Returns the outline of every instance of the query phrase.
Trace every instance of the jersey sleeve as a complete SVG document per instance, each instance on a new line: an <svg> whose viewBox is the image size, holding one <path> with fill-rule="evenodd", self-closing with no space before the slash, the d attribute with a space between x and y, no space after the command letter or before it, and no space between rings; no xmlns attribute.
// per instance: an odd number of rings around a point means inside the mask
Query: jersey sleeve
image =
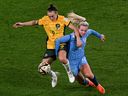
<svg viewBox="0 0 128 96"><path fill-rule="evenodd" d="M101 34L94 30L90 29L91 34L99 38L101 38Z"/></svg>
<svg viewBox="0 0 128 96"><path fill-rule="evenodd" d="M58 39L56 39L55 43L55 47L56 57L58 55L59 47L60 47L60 43L65 43L69 41L71 37L71 35L66 35Z"/></svg>
<svg viewBox="0 0 128 96"><path fill-rule="evenodd" d="M69 25L71 21L67 18L64 17L64 25L67 26Z"/></svg>
<svg viewBox="0 0 128 96"><path fill-rule="evenodd" d="M38 25L44 25L46 21L45 18L45 16L43 17L42 18L38 20Z"/></svg>

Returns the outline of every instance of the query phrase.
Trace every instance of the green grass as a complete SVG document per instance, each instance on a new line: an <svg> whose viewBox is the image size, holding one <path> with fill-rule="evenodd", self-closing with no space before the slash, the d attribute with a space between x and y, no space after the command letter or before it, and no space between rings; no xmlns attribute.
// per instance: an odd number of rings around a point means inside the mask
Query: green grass
<svg viewBox="0 0 128 96"><path fill-rule="evenodd" d="M27 21L40 18L46 14L46 10L49 4L51 3L55 4L58 8L60 14L65 15L72 10L81 15L86 17L90 24L90 28L97 30L97 31L106 35L106 39L105 43L99 42L101 41L92 36L88 40L86 50L87 59L91 66L93 71L97 77L99 81L103 84L106 90L106 94L104 96L128 96L128 76L127 78L128 70L128 50L127 52L128 46L128 26L127 28L128 22L128 0L64 0L20 0L0 0L0 96L101 96L94 88L85 88L81 86L76 82L74 84L70 84L67 77L66 73L64 69L58 60L52 65L53 69L60 72L61 74L59 78L58 84L56 88L51 88L50 81L51 81L49 76L43 76L45 77L40 76L37 71L37 67L40 62L42 58L42 55L45 50L45 42L46 36L45 32L41 27L37 26L13 29L11 25L18 21ZM69 31L67 28L66 32L69 33Z"/></svg>

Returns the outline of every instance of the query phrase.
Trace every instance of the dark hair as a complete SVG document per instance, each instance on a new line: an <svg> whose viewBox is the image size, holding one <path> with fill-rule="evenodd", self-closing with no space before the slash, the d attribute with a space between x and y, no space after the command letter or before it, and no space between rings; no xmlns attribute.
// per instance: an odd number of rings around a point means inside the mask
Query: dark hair
<svg viewBox="0 0 128 96"><path fill-rule="evenodd" d="M50 4L49 8L47 9L49 12L54 11L58 11L56 7L54 6L52 5L54 4Z"/></svg>

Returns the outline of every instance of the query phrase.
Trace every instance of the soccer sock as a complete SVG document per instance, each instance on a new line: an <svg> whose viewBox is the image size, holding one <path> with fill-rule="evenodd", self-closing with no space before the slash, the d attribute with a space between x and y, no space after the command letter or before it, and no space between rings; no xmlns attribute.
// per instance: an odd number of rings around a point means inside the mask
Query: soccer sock
<svg viewBox="0 0 128 96"><path fill-rule="evenodd" d="M90 83L86 80L83 80L82 85L88 85Z"/></svg>
<svg viewBox="0 0 128 96"><path fill-rule="evenodd" d="M99 86L97 85L99 84L95 76L94 77L93 79L89 78L95 85L95 86Z"/></svg>
<svg viewBox="0 0 128 96"><path fill-rule="evenodd" d="M67 64L62 64L67 72L71 71L70 70L69 61L67 59Z"/></svg>
<svg viewBox="0 0 128 96"><path fill-rule="evenodd" d="M55 72L51 70L47 73L52 77Z"/></svg>

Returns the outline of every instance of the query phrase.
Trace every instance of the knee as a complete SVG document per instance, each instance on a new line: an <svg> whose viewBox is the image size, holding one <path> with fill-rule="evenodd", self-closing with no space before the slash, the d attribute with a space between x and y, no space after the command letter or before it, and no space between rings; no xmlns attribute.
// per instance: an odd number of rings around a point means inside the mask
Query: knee
<svg viewBox="0 0 128 96"><path fill-rule="evenodd" d="M61 56L59 56L59 60L61 63L65 63L66 64L67 63L67 59L65 57Z"/></svg>

